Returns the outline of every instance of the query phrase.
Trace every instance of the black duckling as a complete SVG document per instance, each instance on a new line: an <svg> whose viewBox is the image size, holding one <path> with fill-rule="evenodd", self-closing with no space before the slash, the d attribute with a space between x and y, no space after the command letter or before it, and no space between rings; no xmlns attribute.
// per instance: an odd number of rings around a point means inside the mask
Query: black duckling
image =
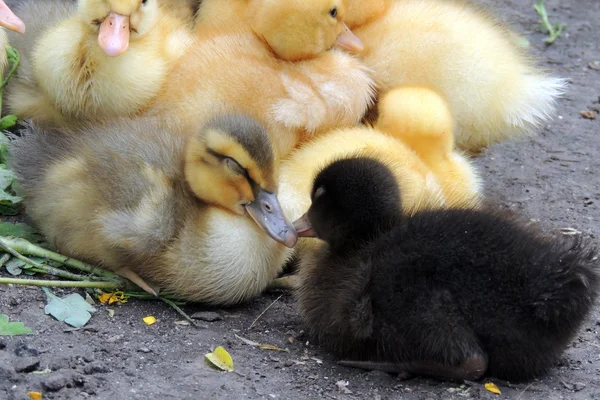
<svg viewBox="0 0 600 400"><path fill-rule="evenodd" d="M48 130L32 125L25 127L23 137L12 142L13 166L22 187L27 213L46 236L64 254L110 268L153 294L154 289L144 281L148 280L165 291L175 293L191 301L225 305L241 302L258 294L277 276L297 239L295 231L283 214L277 196L277 177L274 151L264 127L251 118L240 115L227 115L213 119L186 139L163 130L154 119L119 120L76 130Z"/></svg>
<svg viewBox="0 0 600 400"><path fill-rule="evenodd" d="M452 380L475 380L486 374L507 380L522 380L536 377L548 370L557 360L579 328L595 301L599 283L597 250L579 240L545 235L516 217L489 210L455 209L418 212L412 216L401 215L400 193L394 177L385 165L371 158L355 157L335 161L317 175L312 191L312 204L306 214L294 223L299 236L317 236L325 243L300 262L301 285L297 293L300 308L310 333L326 347L345 360L342 365L393 372L403 372Z"/></svg>

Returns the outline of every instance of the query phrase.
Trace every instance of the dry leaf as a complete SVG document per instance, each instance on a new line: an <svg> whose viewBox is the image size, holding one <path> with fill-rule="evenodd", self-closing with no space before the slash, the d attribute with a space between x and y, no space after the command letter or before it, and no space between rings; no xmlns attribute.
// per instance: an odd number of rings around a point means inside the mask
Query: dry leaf
<svg viewBox="0 0 600 400"><path fill-rule="evenodd" d="M351 392L347 387L349 384L349 382L347 381L341 380L336 382L337 389L346 394L352 394L352 390Z"/></svg>
<svg viewBox="0 0 600 400"><path fill-rule="evenodd" d="M149 326L157 322L156 318L153 316L146 316L148 317L144 317L143 320L146 324L147 325Z"/></svg>
<svg viewBox="0 0 600 400"><path fill-rule="evenodd" d="M218 346L212 353L208 353L204 356L211 364L220 369L229 372L233 372L233 360L231 356L222 346Z"/></svg>
<svg viewBox="0 0 600 400"><path fill-rule="evenodd" d="M600 71L600 62L596 61L592 62L591 61L588 65L589 68L593 70Z"/></svg>
<svg viewBox="0 0 600 400"><path fill-rule="evenodd" d="M500 395L501 393L500 388L499 390L498 386L491 382L487 382L489 383L485 383L485 389L492 393Z"/></svg>
<svg viewBox="0 0 600 400"><path fill-rule="evenodd" d="M178 325L189 326L190 324L190 322L186 320L179 320L175 321L175 324Z"/></svg>
<svg viewBox="0 0 600 400"><path fill-rule="evenodd" d="M31 374L40 375L51 373L54 372L51 369L47 368L41 371L32 371Z"/></svg>
<svg viewBox="0 0 600 400"><path fill-rule="evenodd" d="M241 340L245 343L251 346L267 350L270 350L284 352L289 352L289 349L283 349L273 345L267 344L261 344L235 334L236 337Z"/></svg>
<svg viewBox="0 0 600 400"><path fill-rule="evenodd" d="M114 309L107 309L107 310L109 317L112 317L110 318L114 317L115 311Z"/></svg>
<svg viewBox="0 0 600 400"><path fill-rule="evenodd" d="M104 293L104 292L99 296L98 297L99 301L103 304L107 304L108 303L110 305L116 302L121 304L126 303L129 297L129 296L125 295L124 292L120 291L115 291L117 292L109 293Z"/></svg>
<svg viewBox="0 0 600 400"><path fill-rule="evenodd" d="M28 392L27 394L31 400L41 400L42 398L42 393L40 392Z"/></svg>

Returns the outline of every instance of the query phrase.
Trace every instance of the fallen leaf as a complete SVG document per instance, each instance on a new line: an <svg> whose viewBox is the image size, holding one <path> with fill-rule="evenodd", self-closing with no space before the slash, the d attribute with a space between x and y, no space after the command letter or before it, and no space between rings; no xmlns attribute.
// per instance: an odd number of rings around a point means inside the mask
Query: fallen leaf
<svg viewBox="0 0 600 400"><path fill-rule="evenodd" d="M8 273L14 276L18 276L19 275L23 272L23 268L26 264L25 262L16 258L11 258L5 265L5 267Z"/></svg>
<svg viewBox="0 0 600 400"><path fill-rule="evenodd" d="M27 394L31 400L41 400L42 398L42 393L40 392L28 392Z"/></svg>
<svg viewBox="0 0 600 400"><path fill-rule="evenodd" d="M587 110L585 111L581 111L580 114L583 118L593 120L597 119L596 118L597 113L595 111Z"/></svg>
<svg viewBox="0 0 600 400"><path fill-rule="evenodd" d="M0 336L13 336L27 334L31 334L32 332L30 328L24 326L23 322L9 322L9 317L4 314L0 314Z"/></svg>
<svg viewBox="0 0 600 400"><path fill-rule="evenodd" d="M153 316L146 316L148 317L144 317L143 320L146 324L147 325L149 326L157 322L156 318Z"/></svg>
<svg viewBox="0 0 600 400"><path fill-rule="evenodd" d="M179 320L175 321L175 324L178 325L189 326L190 324L190 322L186 320Z"/></svg>
<svg viewBox="0 0 600 400"><path fill-rule="evenodd" d="M97 310L87 303L81 295L74 293L62 298L55 296L51 291L46 288L42 288L48 297L49 302L44 309L46 314L50 314L58 320L66 323L74 327L82 327L88 322L91 317L90 311L91 313Z"/></svg>
<svg viewBox="0 0 600 400"><path fill-rule="evenodd" d="M22 238L34 244L43 241L43 236L35 229L27 224L21 223L0 222L0 236L9 236Z"/></svg>
<svg viewBox="0 0 600 400"><path fill-rule="evenodd" d="M108 314L110 318L114 317L115 311L114 309L107 309Z"/></svg>
<svg viewBox="0 0 600 400"><path fill-rule="evenodd" d="M205 357L212 365L224 371L233 372L233 360L231 356L222 346L218 346L218 347L214 349L212 353L206 353Z"/></svg>
<svg viewBox="0 0 600 400"><path fill-rule="evenodd" d="M485 389L492 393L499 395L501 394L501 392L497 385L491 382L488 382L484 384L485 388Z"/></svg>
<svg viewBox="0 0 600 400"><path fill-rule="evenodd" d="M51 369L47 368L41 371L32 371L31 374L37 375L41 375L50 373L54 372Z"/></svg>
<svg viewBox="0 0 600 400"><path fill-rule="evenodd" d="M87 303L93 306L95 305L95 301L93 299L89 294L89 293L86 292L85 295L85 299Z"/></svg>
<svg viewBox="0 0 600 400"><path fill-rule="evenodd" d="M266 344L262 344L240 336L236 334L235 335L236 337L241 340L245 343L251 346L267 350L271 350L283 352L289 352L289 349L283 349L273 345Z"/></svg>
<svg viewBox="0 0 600 400"><path fill-rule="evenodd" d="M129 298L129 296L125 295L125 293L121 291L115 291L117 292L106 293L102 292L102 294L98 297L99 301L103 304L107 304L108 303L110 305L116 302L122 304L127 302Z"/></svg>
<svg viewBox="0 0 600 400"><path fill-rule="evenodd" d="M589 68L593 70L600 71L600 62L596 61L592 62L591 61L588 65Z"/></svg>

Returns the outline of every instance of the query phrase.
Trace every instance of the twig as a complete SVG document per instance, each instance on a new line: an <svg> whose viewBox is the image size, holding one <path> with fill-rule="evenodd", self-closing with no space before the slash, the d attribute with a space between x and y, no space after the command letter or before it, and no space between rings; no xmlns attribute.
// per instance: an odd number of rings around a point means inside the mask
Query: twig
<svg viewBox="0 0 600 400"><path fill-rule="evenodd" d="M519 400L523 395L529 387L532 387L530 386L534 383L530 383L520 394L517 398L516 400Z"/></svg>
<svg viewBox="0 0 600 400"><path fill-rule="evenodd" d="M562 33L566 25L562 24L558 24L554 25L550 23L549 18L545 9L544 0L538 0L538 3L533 6L535 10L542 19L542 24L550 36L544 40L549 45L553 43Z"/></svg>
<svg viewBox="0 0 600 400"><path fill-rule="evenodd" d="M104 280L110 279L118 282L125 283L121 277L114 273L98 267L93 266L72 258L67 257L35 245L25 239L9 237L0 237L0 242L4 242L4 245L11 248L20 253L42 258L58 262L68 267L75 269L104 278Z"/></svg>
<svg viewBox="0 0 600 400"><path fill-rule="evenodd" d="M90 288L107 289L111 290L120 288L118 282L89 281L66 281L44 280L25 279L13 278L0 278L0 284L11 284L35 286L48 287L80 288Z"/></svg>
<svg viewBox="0 0 600 400"><path fill-rule="evenodd" d="M248 329L248 330L252 328L259 319L275 304L283 295L281 295L273 301L264 311L260 313L256 319L255 319Z"/></svg>
<svg viewBox="0 0 600 400"><path fill-rule="evenodd" d="M199 327L198 326L194 320L189 316L179 307L172 301L166 298L162 297L159 296L160 300L161 300L171 307L177 312L185 319L189 322L195 327Z"/></svg>

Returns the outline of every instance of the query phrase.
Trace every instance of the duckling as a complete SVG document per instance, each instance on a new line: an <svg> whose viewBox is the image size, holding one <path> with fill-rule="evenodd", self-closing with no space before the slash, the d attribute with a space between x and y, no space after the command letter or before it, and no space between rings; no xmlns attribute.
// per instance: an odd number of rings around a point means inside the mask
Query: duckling
<svg viewBox="0 0 600 400"><path fill-rule="evenodd" d="M438 91L449 104L456 122L456 144L461 149L475 154L492 143L534 132L554 113L556 99L564 92L566 81L548 75L536 67L531 57L515 44L511 32L485 13L464 2L436 0L348 0L344 20L363 43L364 49L358 56L371 69L379 91L383 93L400 86L422 86Z"/></svg>
<svg viewBox="0 0 600 400"><path fill-rule="evenodd" d="M33 0L20 5L19 11L33 32L15 45L23 52L24 64L8 88L7 101L9 111L23 118L59 126L76 121L97 121L114 116L130 116L144 111L159 92L166 80L167 74L193 40L191 26L170 13L167 8L159 6L157 0L78 0L76 4L57 0Z"/></svg>
<svg viewBox="0 0 600 400"><path fill-rule="evenodd" d="M373 101L373 82L366 68L356 58L337 48L329 50L341 36L352 37L341 21L344 11L342 0L313 0L306 2L290 2L259 0L251 13L262 16L255 32L243 18L221 27L205 26L199 31L196 43L188 49L169 78L170 83L148 114L162 118L168 129L185 133L189 131L188 126L196 126L215 115L233 110L248 114L266 126L279 158L284 156L301 141L335 127L356 125ZM202 1L199 13L207 6L215 2ZM197 27L203 24L198 20Z"/></svg>
<svg viewBox="0 0 600 400"><path fill-rule="evenodd" d="M13 13L3 0L0 0L0 26L15 32L22 34L24 34L26 27L23 21ZM8 39L6 33L3 29L0 29L0 70L3 70L6 66L8 61L5 49L8 44Z"/></svg>
<svg viewBox="0 0 600 400"><path fill-rule="evenodd" d="M303 258L299 267L301 286L297 293L300 310L310 333L324 346L343 358L342 365L393 372L404 372L451 380L477 380L485 374L510 381L534 378L547 371L558 359L589 313L598 294L600 280L597 248L571 238L549 236L519 218L489 209L453 209L424 211L408 216L398 207L403 191L396 186L394 174L384 163L369 157L351 157L332 162L316 176L311 194L312 203L307 213L294 223L299 236L315 236L322 239L321 246L308 257Z"/></svg>
<svg viewBox="0 0 600 400"><path fill-rule="evenodd" d="M156 293L155 287L178 295L190 301L227 305L244 301L260 293L279 272L297 239L294 229L284 216L277 198L277 184L274 152L264 128L250 117L235 114L216 117L208 122L187 140L162 129L155 119L123 119L88 126L77 131L44 129L34 124L26 125L22 137L12 142L14 169L22 186L26 211L43 234L64 254L106 267L129 279L150 293Z"/></svg>
<svg viewBox="0 0 600 400"><path fill-rule="evenodd" d="M410 214L423 209L454 207L478 207L481 202L482 183L477 171L468 158L454 148L453 121L450 111L443 99L436 92L420 88L402 88L391 91L379 100L379 117L373 128L362 126L331 131L301 145L282 161L280 173L279 192L287 217L297 219L310 206L310 192L314 176L325 165L339 158L360 154L380 159L392 169L397 183L403 190L402 209ZM408 95L407 90L411 90L412 94ZM436 106L429 108L430 103ZM409 97L411 101L404 103Z"/></svg>

